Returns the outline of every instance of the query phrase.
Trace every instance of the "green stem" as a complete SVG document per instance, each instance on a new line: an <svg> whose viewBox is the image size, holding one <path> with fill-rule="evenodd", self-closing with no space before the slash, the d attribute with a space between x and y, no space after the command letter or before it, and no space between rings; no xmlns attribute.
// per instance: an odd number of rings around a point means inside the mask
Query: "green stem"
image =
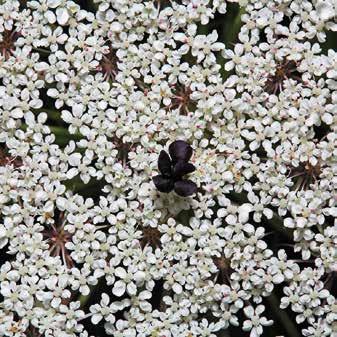
<svg viewBox="0 0 337 337"><path fill-rule="evenodd" d="M288 240L293 240L293 234L291 229L284 227L284 224L283 219L274 212L273 214L273 218L269 220L268 219L268 224L270 224L272 228L284 235L284 236L288 238Z"/></svg>
<svg viewBox="0 0 337 337"><path fill-rule="evenodd" d="M198 34L203 35L207 35L209 31L209 25L204 25L200 24L200 26L198 28Z"/></svg>
<svg viewBox="0 0 337 337"><path fill-rule="evenodd" d="M40 113L44 112L47 113L48 117L49 118L54 121L60 121L60 112L57 110L50 109L46 108L41 108L39 109L34 109L33 112L36 113Z"/></svg>
<svg viewBox="0 0 337 337"><path fill-rule="evenodd" d="M335 50L337 47L337 41L336 32L325 30L326 36L326 40L324 43L320 43L320 47L321 47L323 53L327 54L328 50L331 49Z"/></svg>
<svg viewBox="0 0 337 337"><path fill-rule="evenodd" d="M235 16L234 20L229 20L223 24L223 29L222 31L223 41L221 42L225 43L226 48L232 48L232 44L236 41L242 25L241 17L245 12L245 8L241 7L237 12ZM224 66L224 64L226 60L224 57L219 57L217 61L218 61L218 63L221 67L221 73L223 77L223 79L225 79L229 76L230 72L225 71ZM234 11L235 7L231 7L229 4L228 8L228 12Z"/></svg>
<svg viewBox="0 0 337 337"><path fill-rule="evenodd" d="M229 25L225 25L224 28L224 34L225 38L224 42L228 45L235 42L237 38L241 28L242 24L241 17L245 12L245 8L243 7L241 7L238 12L233 22L229 27Z"/></svg>
<svg viewBox="0 0 337 337"><path fill-rule="evenodd" d="M81 139L82 137L83 136L79 133L78 132L74 134L69 134L68 129L63 127L55 126L49 126L49 128L53 134L54 134L56 139L55 143L59 145L59 146L63 146L67 145L70 140L72 140L76 141Z"/></svg>
<svg viewBox="0 0 337 337"><path fill-rule="evenodd" d="M93 287L89 287L90 289L90 293L87 295L83 295L81 294L78 299L80 302L80 307L83 308L88 301L90 297L91 292L91 288Z"/></svg>
<svg viewBox="0 0 337 337"><path fill-rule="evenodd" d="M33 47L35 48L32 49L37 52L43 53L44 54L48 54L48 55L52 52L46 49Z"/></svg>
<svg viewBox="0 0 337 337"><path fill-rule="evenodd" d="M300 337L296 326L284 310L280 309L279 304L279 302L277 298L274 294L272 294L266 298L272 310L274 315L281 324L281 326L285 329L287 333L286 335L289 337Z"/></svg>
<svg viewBox="0 0 337 337"><path fill-rule="evenodd" d="M269 225L275 230L285 236L289 240L293 240L293 234L291 230L285 227L284 228L283 219L274 212L273 213L273 218L266 221L266 224ZM229 197L232 200L241 204L249 202L246 195L244 193L240 193L230 192Z"/></svg>
<svg viewBox="0 0 337 337"><path fill-rule="evenodd" d="M322 226L323 225L317 224L317 227L320 233L323 234L324 234L324 230Z"/></svg>

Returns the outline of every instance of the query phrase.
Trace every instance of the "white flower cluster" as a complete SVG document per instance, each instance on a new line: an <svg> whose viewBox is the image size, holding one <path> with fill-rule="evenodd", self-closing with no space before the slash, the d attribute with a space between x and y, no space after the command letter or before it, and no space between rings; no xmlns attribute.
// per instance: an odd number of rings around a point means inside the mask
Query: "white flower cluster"
<svg viewBox="0 0 337 337"><path fill-rule="evenodd" d="M91 324L101 326L105 333L117 337L167 337L218 336L231 326L239 326L253 337L262 336L275 319L272 311L264 312L276 292L282 291L279 311L289 307L304 336L337 336L337 309L336 292L337 270L337 133L337 52L326 47L327 35L337 31L337 6L335 0L104 0L82 1L54 0L4 0L0 6L0 245L1 251L0 284L0 335L8 337L77 337L95 336ZM188 176L198 187L197 193L188 197L158 191L151 178L158 173L158 155L176 140L185 140L194 149L191 162L197 169ZM217 30L207 30L216 16L224 16L229 6L239 6L242 23L235 46L220 43Z"/></svg>

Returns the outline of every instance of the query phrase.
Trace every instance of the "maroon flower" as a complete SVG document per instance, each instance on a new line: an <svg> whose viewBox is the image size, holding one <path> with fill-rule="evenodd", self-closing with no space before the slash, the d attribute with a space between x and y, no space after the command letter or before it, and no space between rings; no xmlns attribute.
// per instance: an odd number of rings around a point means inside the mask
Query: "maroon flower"
<svg viewBox="0 0 337 337"><path fill-rule="evenodd" d="M158 168L161 174L153 177L153 181L156 187L160 192L167 193L171 192L173 189L179 196L186 197L196 193L197 187L195 183L182 177L185 175L191 173L196 170L195 169L194 165L188 162L192 155L192 147L184 141L178 140L170 144L169 149L169 154L162 150L160 153L158 160Z"/></svg>

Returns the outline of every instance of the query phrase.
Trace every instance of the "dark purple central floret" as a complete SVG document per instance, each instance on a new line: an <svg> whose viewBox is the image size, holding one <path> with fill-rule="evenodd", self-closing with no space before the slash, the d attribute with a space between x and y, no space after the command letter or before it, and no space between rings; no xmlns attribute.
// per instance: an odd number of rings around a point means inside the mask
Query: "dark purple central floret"
<svg viewBox="0 0 337 337"><path fill-rule="evenodd" d="M195 183L182 177L185 175L191 173L196 170L195 169L194 165L188 162L192 155L192 147L186 141L178 140L170 144L169 149L169 155L163 149L160 153L158 160L158 168L161 174L153 177L153 181L156 187L160 192L167 193L171 192L173 190L180 196L186 197L196 193L197 187Z"/></svg>

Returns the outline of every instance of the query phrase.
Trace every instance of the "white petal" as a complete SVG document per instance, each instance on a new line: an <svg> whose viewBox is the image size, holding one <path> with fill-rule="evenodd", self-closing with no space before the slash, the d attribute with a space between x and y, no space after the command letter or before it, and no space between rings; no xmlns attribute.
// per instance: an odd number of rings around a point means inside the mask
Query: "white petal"
<svg viewBox="0 0 337 337"><path fill-rule="evenodd" d="M263 212L264 214L267 218L267 219L271 219L273 217L273 213L272 210L266 208L266 210L265 208Z"/></svg>
<svg viewBox="0 0 337 337"><path fill-rule="evenodd" d="M258 305L255 310L255 313L258 315L260 315L265 309L264 305Z"/></svg>
<svg viewBox="0 0 337 337"><path fill-rule="evenodd" d="M226 222L230 225L234 225L236 223L237 219L237 217L231 214L229 215L225 218Z"/></svg>
<svg viewBox="0 0 337 337"><path fill-rule="evenodd" d="M125 268L124 270L122 267L117 267L115 271L115 275L119 277L120 278L125 278L126 274Z"/></svg>
<svg viewBox="0 0 337 337"><path fill-rule="evenodd" d="M73 178L78 174L78 170L75 168L70 168L72 169L68 170L66 175L68 179L72 179Z"/></svg>
<svg viewBox="0 0 337 337"><path fill-rule="evenodd" d="M48 63L44 62L39 62L34 65L34 69L39 72L47 70L49 67ZM50 89L47 91L51 90L55 90L58 94L58 91L55 89Z"/></svg>
<svg viewBox="0 0 337 337"><path fill-rule="evenodd" d="M79 153L74 153L70 155L68 161L71 166L75 166L75 167L79 165L81 161L81 154Z"/></svg>
<svg viewBox="0 0 337 337"><path fill-rule="evenodd" d="M74 115L74 116L78 117L82 116L84 110L84 106L81 104L76 104L72 107L72 111Z"/></svg>
<svg viewBox="0 0 337 337"><path fill-rule="evenodd" d="M110 300L108 295L106 293L102 293L102 297L101 302L102 305L106 306L108 305Z"/></svg>
<svg viewBox="0 0 337 337"><path fill-rule="evenodd" d="M284 226L290 228L294 228L294 222L292 218L286 218L284 221Z"/></svg>
<svg viewBox="0 0 337 337"><path fill-rule="evenodd" d="M22 118L23 116L23 111L19 108L15 108L17 109L13 109L11 112L11 117L14 118Z"/></svg>
<svg viewBox="0 0 337 337"><path fill-rule="evenodd" d="M134 279L137 284L143 282L146 276L145 272L141 271L137 271L134 275Z"/></svg>
<svg viewBox="0 0 337 337"><path fill-rule="evenodd" d="M90 290L88 286L86 285L82 286L80 288L80 293L85 296L87 296L90 292Z"/></svg>
<svg viewBox="0 0 337 337"><path fill-rule="evenodd" d="M73 118L72 114L67 110L63 110L61 114L61 117L65 122L70 123L72 122Z"/></svg>
<svg viewBox="0 0 337 337"><path fill-rule="evenodd" d="M175 293L180 294L181 294L183 289L182 290L182 286L178 283L174 283L173 287L172 288Z"/></svg>
<svg viewBox="0 0 337 337"><path fill-rule="evenodd" d="M247 222L249 218L249 214L252 210L252 205L248 204L243 204L238 208L239 218L239 222L241 223L245 223Z"/></svg>
<svg viewBox="0 0 337 337"><path fill-rule="evenodd" d="M5 227L6 226L0 225L0 226L0 237L5 237L7 232L7 231Z"/></svg>
<svg viewBox="0 0 337 337"><path fill-rule="evenodd" d="M231 62L227 62L225 65L225 70L228 71L232 70L233 69L235 65L234 62L230 61Z"/></svg>
<svg viewBox="0 0 337 337"><path fill-rule="evenodd" d="M123 295L125 293L126 287L126 286L124 282L119 280L115 283L113 288L112 291L113 294L119 297Z"/></svg>
<svg viewBox="0 0 337 337"><path fill-rule="evenodd" d="M95 325L96 325L102 320L103 316L101 314L98 313L94 314L91 318L91 322Z"/></svg>
<svg viewBox="0 0 337 337"><path fill-rule="evenodd" d="M54 13L55 12L53 12L49 10L44 14L46 15L44 15L47 20L50 24L54 24L56 21L56 17Z"/></svg>
<svg viewBox="0 0 337 337"><path fill-rule="evenodd" d="M334 9L332 5L332 4L327 1L319 1L316 7L318 14L322 20L327 20L333 17L335 13Z"/></svg>
<svg viewBox="0 0 337 337"><path fill-rule="evenodd" d="M137 291L137 289L136 285L132 282L128 284L127 287L127 291L129 295L136 295Z"/></svg>
<svg viewBox="0 0 337 337"><path fill-rule="evenodd" d="M65 8L57 8L56 12L57 18L57 22L61 25L65 25L69 19L69 14L67 9Z"/></svg>
<svg viewBox="0 0 337 337"><path fill-rule="evenodd" d="M68 79L67 75L66 75L62 73L58 73L55 77L56 80L64 83L67 83L69 79Z"/></svg>
<svg viewBox="0 0 337 337"><path fill-rule="evenodd" d="M61 4L61 0L48 0L47 3L48 7L52 8L56 8L57 7Z"/></svg>
<svg viewBox="0 0 337 337"><path fill-rule="evenodd" d="M119 22L113 22L110 27L110 30L113 32L118 32L118 33L122 31L123 29L122 23L121 25Z"/></svg>
<svg viewBox="0 0 337 337"><path fill-rule="evenodd" d="M254 310L252 306L249 306L244 308L244 312L247 317L252 317L254 314Z"/></svg>
<svg viewBox="0 0 337 337"><path fill-rule="evenodd" d="M257 328L253 328L250 334L250 337L259 337L260 335L258 332Z"/></svg>
<svg viewBox="0 0 337 337"><path fill-rule="evenodd" d="M252 326L252 322L248 320L247 320L243 322L243 327L241 328L245 331L249 331L250 330Z"/></svg>

